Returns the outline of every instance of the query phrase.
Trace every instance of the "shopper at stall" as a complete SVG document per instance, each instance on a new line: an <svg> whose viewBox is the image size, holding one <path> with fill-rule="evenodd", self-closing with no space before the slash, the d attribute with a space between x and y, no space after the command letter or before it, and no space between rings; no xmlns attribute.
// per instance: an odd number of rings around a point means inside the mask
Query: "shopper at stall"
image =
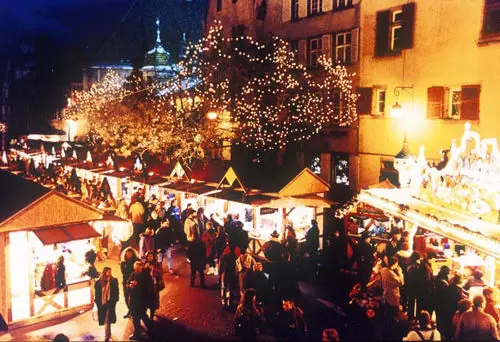
<svg viewBox="0 0 500 342"><path fill-rule="evenodd" d="M419 270L419 279L420 279L418 288L417 307L418 311L424 310L430 313L434 312L434 296L433 298L435 284L433 272L431 264L428 256L421 259Z"/></svg>
<svg viewBox="0 0 500 342"><path fill-rule="evenodd" d="M153 252L155 250L154 237L154 232L152 228L148 227L146 229L144 233L140 234L139 249L139 254L142 261L145 262L145 258L147 253L149 252Z"/></svg>
<svg viewBox="0 0 500 342"><path fill-rule="evenodd" d="M168 218L163 221L158 229L155 233L155 248L159 251L160 255L161 264L159 265L163 268L163 260L166 259L167 261L168 272L172 274L174 273L173 269L172 252L175 236L174 238L174 233L173 228L170 223L171 222Z"/></svg>
<svg viewBox="0 0 500 342"><path fill-rule="evenodd" d="M421 259L420 252L414 251L410 257L409 265L407 269L407 275L405 279L405 290L407 297L407 303L402 303L405 310L405 307L410 319L414 318L416 314L415 311L419 290L420 281L419 277L420 257Z"/></svg>
<svg viewBox="0 0 500 342"><path fill-rule="evenodd" d="M200 207L199 207L197 211L196 217L198 225L200 232L200 236L203 236L204 233L206 228L206 223L208 222L208 218L205 216L204 212L204 208Z"/></svg>
<svg viewBox="0 0 500 342"><path fill-rule="evenodd" d="M66 285L66 268L64 262L65 260L63 255L60 255L58 259L56 264L55 283L56 287L59 289L63 289Z"/></svg>
<svg viewBox="0 0 500 342"><path fill-rule="evenodd" d="M140 234L144 231L145 227L144 222L144 217L145 209L142 203L138 199L135 195L132 199L132 203L129 210L130 217L134 228L134 243L138 243L139 238Z"/></svg>
<svg viewBox="0 0 500 342"><path fill-rule="evenodd" d="M484 312L492 316L497 324L497 327L500 321L500 311L497 307L497 302L496 297L497 293L497 289L492 287L485 287L483 290L483 296L485 297L486 303L485 307Z"/></svg>
<svg viewBox="0 0 500 342"><path fill-rule="evenodd" d="M270 296L269 282L266 276L263 271L263 267L262 263L258 262L254 266L253 271L251 274L249 287L255 289L256 293L256 300L261 303L268 304Z"/></svg>
<svg viewBox="0 0 500 342"><path fill-rule="evenodd" d="M410 331L407 336L403 338L403 341L441 341L441 335L438 329L435 328L430 316L430 314L426 311L422 310L417 314L418 326L416 329Z"/></svg>
<svg viewBox="0 0 500 342"><path fill-rule="evenodd" d="M208 275L219 275L215 266L215 244L217 237L217 233L213 225L209 220L206 224L206 229L202 236L202 239L205 245L206 257L209 268L207 274Z"/></svg>
<svg viewBox="0 0 500 342"><path fill-rule="evenodd" d="M257 308L256 303L256 293L254 289L247 289L241 298L241 301L236 310L234 321L235 323L235 334L243 341L256 341L259 330L262 325L264 313L262 309Z"/></svg>
<svg viewBox="0 0 500 342"><path fill-rule="evenodd" d="M188 217L191 216L192 213L196 213L196 211L192 208L192 204L190 203L188 203L186 207L182 212L181 214L181 218L182 222L185 222Z"/></svg>
<svg viewBox="0 0 500 342"><path fill-rule="evenodd" d="M263 247L263 251L266 258L270 261L274 263L278 262L280 260L283 250L282 245L279 240L280 234L275 230L274 230L271 235L271 239L264 244Z"/></svg>
<svg viewBox="0 0 500 342"><path fill-rule="evenodd" d="M296 233L291 223L287 223L285 226L283 245L284 249L289 252L290 252L291 256L294 257L298 242L297 241Z"/></svg>
<svg viewBox="0 0 500 342"><path fill-rule="evenodd" d="M441 277L436 277L435 282L435 286L434 295L435 301L434 306L436 317L436 323L439 330L444 337L448 338L451 331L451 319L453 314L455 310L450 309L450 304L448 300L449 294L449 286L448 281Z"/></svg>
<svg viewBox="0 0 500 342"><path fill-rule="evenodd" d="M148 334L152 332L152 323L146 313L148 303L148 299L153 290L153 282L151 276L148 272L144 272L144 265L141 261L136 261L133 266L134 270L127 282L126 285L129 289L129 307L131 316L132 316L134 328L133 334L129 336L129 340L136 340L140 339L141 331L141 320L145 324L148 330Z"/></svg>
<svg viewBox="0 0 500 342"><path fill-rule="evenodd" d="M485 298L481 295L475 295L472 302L473 304L472 310L463 313L457 325L457 329L455 335L455 340L476 341L485 341L498 340L497 324L492 316L484 312L484 306Z"/></svg>
<svg viewBox="0 0 500 342"><path fill-rule="evenodd" d="M134 263L139 260L137 253L133 248L127 247L122 251L121 258L120 269L121 267L123 289L124 293L125 302L129 310L124 316L124 318L128 318L130 316L129 295L130 289L127 285L127 282L134 270Z"/></svg>
<svg viewBox="0 0 500 342"><path fill-rule="evenodd" d="M308 231L307 231L305 236L306 242L306 251L310 256L314 258L319 248L319 230L317 221L313 219L312 221L311 219L311 226Z"/></svg>
<svg viewBox="0 0 500 342"><path fill-rule="evenodd" d="M99 325L105 325L105 341L109 341L111 338L111 324L116 323L116 313L115 308L119 298L118 280L112 276L111 268L105 266L102 273L95 285L95 301L97 309Z"/></svg>
<svg viewBox="0 0 500 342"><path fill-rule="evenodd" d="M147 227L150 227L153 231L154 232L160 227L161 221L161 220L158 213L158 209L155 207L150 211L147 223Z"/></svg>
<svg viewBox="0 0 500 342"><path fill-rule="evenodd" d="M150 274L153 283L153 287L152 292L148 293L147 304L147 309L149 309L149 316L151 320L154 320L156 310L159 308L160 301L159 298L159 294L165 287L165 285L162 277L162 273L161 264L157 260L156 254L153 252L147 252L145 260L144 271Z"/></svg>
<svg viewBox="0 0 500 342"><path fill-rule="evenodd" d="M399 229L395 228L391 231L391 240L387 243L385 251L387 258L391 258L393 256L397 254L397 253L401 248L401 233Z"/></svg>
<svg viewBox="0 0 500 342"><path fill-rule="evenodd" d="M223 253L220 259L219 266L219 272L221 279L221 300L223 307L228 308L230 307L233 294L238 285L238 279L236 265L237 255L234 247L227 244L227 248Z"/></svg>
<svg viewBox="0 0 500 342"><path fill-rule="evenodd" d="M276 319L276 332L278 340L283 341L304 341L307 337L307 326L304 319L304 313L299 307L295 305L295 299L285 297L282 301L281 309L278 311Z"/></svg>
<svg viewBox="0 0 500 342"><path fill-rule="evenodd" d="M365 231L361 234L361 238L357 246L357 258L359 277L359 281L362 285L366 285L369 281L372 273L375 260L374 257L374 250L370 242L370 237L369 232Z"/></svg>

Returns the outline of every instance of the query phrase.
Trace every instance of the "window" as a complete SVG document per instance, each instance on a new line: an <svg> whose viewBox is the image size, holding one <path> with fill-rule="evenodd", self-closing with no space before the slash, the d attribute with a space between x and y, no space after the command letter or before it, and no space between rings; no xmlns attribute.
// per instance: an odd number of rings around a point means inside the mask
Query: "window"
<svg viewBox="0 0 500 342"><path fill-rule="evenodd" d="M436 86L428 88L427 113L427 117L433 119L447 118L465 120L479 120L479 115L480 85L464 85L459 88L454 88L450 89L442 86Z"/></svg>
<svg viewBox="0 0 500 342"><path fill-rule="evenodd" d="M309 64L313 66L317 66L318 64L318 59L320 56L322 52L322 42L321 38L313 38L315 39L310 39L309 46Z"/></svg>
<svg viewBox="0 0 500 342"><path fill-rule="evenodd" d="M460 110L461 100L460 102L461 96L461 89L451 89L450 94L449 118L456 119L460 119Z"/></svg>
<svg viewBox="0 0 500 342"><path fill-rule="evenodd" d="M349 186L349 156L346 154L332 154L332 183L339 185Z"/></svg>
<svg viewBox="0 0 500 342"><path fill-rule="evenodd" d="M309 5L308 8L308 14L309 16L318 14L321 12L321 8L322 4L321 5L321 0L307 0ZM324 0L327 1L329 0Z"/></svg>
<svg viewBox="0 0 500 342"><path fill-rule="evenodd" d="M337 9L342 9L352 7L352 0L334 0L334 8Z"/></svg>
<svg viewBox="0 0 500 342"><path fill-rule="evenodd" d="M351 32L346 32L344 33L340 33L336 35L335 42L335 61L345 64L350 64L351 60Z"/></svg>
<svg viewBox="0 0 500 342"><path fill-rule="evenodd" d="M413 36L415 9L415 3L410 3L401 7L384 11L377 12L376 23L376 31L375 56L379 57L389 55L393 55L404 49L408 49L413 47Z"/></svg>
<svg viewBox="0 0 500 342"><path fill-rule="evenodd" d="M386 91L385 89L377 89L375 93L376 98L375 105L375 114L379 115L383 115L385 113Z"/></svg>
<svg viewBox="0 0 500 342"><path fill-rule="evenodd" d="M500 37L500 0L485 0L483 20L482 38Z"/></svg>
<svg viewBox="0 0 500 342"><path fill-rule="evenodd" d="M217 11L221 11L222 9L222 0L216 0L217 2L216 7Z"/></svg>
<svg viewBox="0 0 500 342"><path fill-rule="evenodd" d="M390 31L391 35L390 40L391 38L390 47L391 45L391 50L400 50L402 47L402 14L402 10L397 10L393 12L392 11L392 15Z"/></svg>
<svg viewBox="0 0 500 342"><path fill-rule="evenodd" d="M309 167L312 172L319 175L321 174L321 163L320 156L319 154L315 154L312 159Z"/></svg>
<svg viewBox="0 0 500 342"><path fill-rule="evenodd" d="M298 20L299 18L299 0L291 0L291 20Z"/></svg>

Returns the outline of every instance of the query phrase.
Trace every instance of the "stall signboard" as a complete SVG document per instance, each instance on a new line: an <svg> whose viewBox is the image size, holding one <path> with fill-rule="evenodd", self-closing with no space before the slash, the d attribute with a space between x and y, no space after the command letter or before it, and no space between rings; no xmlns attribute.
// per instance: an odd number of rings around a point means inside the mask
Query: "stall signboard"
<svg viewBox="0 0 500 342"><path fill-rule="evenodd" d="M267 215L276 213L280 210L278 208L274 208L262 207L258 210L260 211L260 215Z"/></svg>

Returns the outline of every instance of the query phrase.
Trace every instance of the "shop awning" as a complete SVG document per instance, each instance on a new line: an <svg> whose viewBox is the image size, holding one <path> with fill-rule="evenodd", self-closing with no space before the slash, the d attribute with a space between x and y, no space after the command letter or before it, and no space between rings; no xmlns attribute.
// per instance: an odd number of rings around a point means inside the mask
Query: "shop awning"
<svg viewBox="0 0 500 342"><path fill-rule="evenodd" d="M39 229L34 231L34 233L40 240L44 245L50 245L52 244L92 238L100 236L100 234L94 230L94 229L90 224L86 223L79 223L70 225L46 228Z"/></svg>
<svg viewBox="0 0 500 342"><path fill-rule="evenodd" d="M266 207L283 208L291 208L303 206L311 207L324 208L328 208L332 206L335 202L330 201L318 195L312 194L308 195L289 197L284 197L272 199L268 203L263 203Z"/></svg>

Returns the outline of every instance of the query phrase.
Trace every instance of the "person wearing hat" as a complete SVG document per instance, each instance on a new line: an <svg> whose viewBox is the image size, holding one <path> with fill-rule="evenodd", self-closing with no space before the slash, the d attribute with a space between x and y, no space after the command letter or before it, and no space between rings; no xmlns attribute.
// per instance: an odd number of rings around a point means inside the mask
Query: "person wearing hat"
<svg viewBox="0 0 500 342"><path fill-rule="evenodd" d="M275 229L270 236L272 238L264 244L263 249L264 254L266 258L270 260L272 262L277 262L280 260L283 247L279 240L280 235Z"/></svg>

